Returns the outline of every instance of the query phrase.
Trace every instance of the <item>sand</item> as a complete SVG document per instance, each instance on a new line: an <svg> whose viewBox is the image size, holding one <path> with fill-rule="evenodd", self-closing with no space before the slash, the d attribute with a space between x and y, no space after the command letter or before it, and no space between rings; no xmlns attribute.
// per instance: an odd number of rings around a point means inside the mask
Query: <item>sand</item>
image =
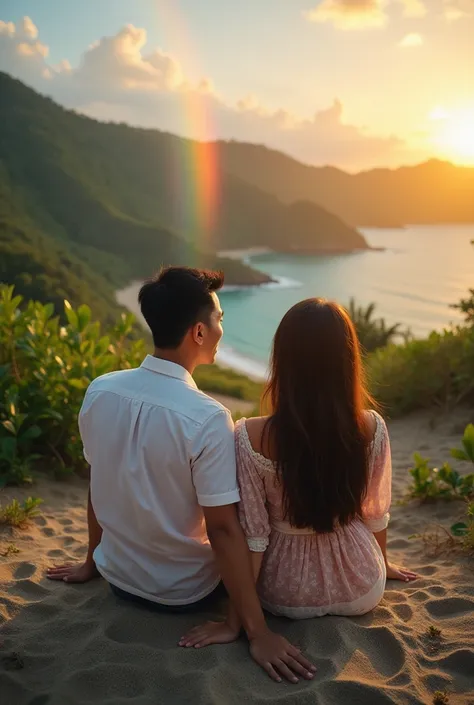
<svg viewBox="0 0 474 705"><path fill-rule="evenodd" d="M393 507L389 536L389 550L392 560L417 571L421 577L414 584L388 583L383 601L371 614L355 619L332 617L296 622L271 617L270 625L301 646L319 668L313 683L275 684L249 659L244 638L229 646L216 646L197 651L177 648L178 638L190 627L208 616L163 616L117 601L101 579L81 586L50 582L43 577L47 564L82 559L87 537L85 481L75 479L67 484L41 480L28 492L44 498L43 515L25 530L5 530L0 533L0 554L12 543L20 552L0 558L0 702L4 705L58 705L107 704L115 705L194 704L291 703L295 705L366 705L432 703L434 690L448 690L450 705L474 704L474 558L448 552L434 556L421 540L407 538L435 521L448 527L460 514L462 507L456 503L418 507L416 503ZM459 410L430 429L430 415L423 414L391 423L395 501L404 495L412 453L417 449L437 463L447 459L450 446L459 444L460 433L471 415ZM22 489L0 492L0 502L29 494ZM442 630L437 646L425 634L431 624Z"/></svg>

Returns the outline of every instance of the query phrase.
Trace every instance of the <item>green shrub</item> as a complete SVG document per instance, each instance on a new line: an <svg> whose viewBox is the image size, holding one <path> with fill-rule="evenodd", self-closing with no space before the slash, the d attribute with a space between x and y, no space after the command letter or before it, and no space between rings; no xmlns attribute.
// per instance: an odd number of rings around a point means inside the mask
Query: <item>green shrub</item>
<svg viewBox="0 0 474 705"><path fill-rule="evenodd" d="M447 462L438 469L429 466L429 460L416 453L414 454L415 466L409 470L412 477L412 483L408 489L409 496L424 501L440 498L451 499L469 499L474 496L474 473L463 475L453 469ZM466 426L462 440L463 449L451 448L451 456L459 460L474 463L474 425L470 424Z"/></svg>
<svg viewBox="0 0 474 705"><path fill-rule="evenodd" d="M195 380L199 387L207 391L225 395L240 399L257 403L261 395L263 386L262 383L254 381L244 375L227 368L223 368L213 365L211 366L203 366L196 369L194 376Z"/></svg>
<svg viewBox="0 0 474 705"><path fill-rule="evenodd" d="M384 348L377 350L367 357L366 366L371 392L378 402L393 416L400 415L419 408L446 407L471 399L474 395L474 327L460 326L440 333L434 332L425 340L410 340L403 344L397 345L392 344Z"/></svg>
<svg viewBox="0 0 474 705"><path fill-rule="evenodd" d="M409 332L403 332L400 330L401 324L398 323L388 327L383 318L375 319L373 316L376 306L373 302L365 308L356 305L355 300L351 297L347 310L356 330L358 338L362 348L365 352L369 353L386 346L400 336L406 338L409 336Z"/></svg>
<svg viewBox="0 0 474 705"><path fill-rule="evenodd" d="M474 487L474 473L462 475L453 469L447 462L440 469L429 467L428 460L415 453L415 466L409 472L414 480L408 489L408 497L420 499L422 501L432 500L440 498L449 499L463 499L466 504L466 516L464 520L456 523L450 527L450 532L455 539L460 539L463 549L474 550ZM474 425L470 424L466 427L462 440L462 449L455 448L451 449L451 456L459 460L474 464ZM448 533L444 528L444 533Z"/></svg>
<svg viewBox="0 0 474 705"><path fill-rule="evenodd" d="M20 527L26 524L32 519L40 514L38 507L42 504L43 500L41 498L29 497L21 504L15 499L4 507L0 506L0 524L6 524L15 527Z"/></svg>
<svg viewBox="0 0 474 705"><path fill-rule="evenodd" d="M14 297L13 287L0 286L0 486L29 481L33 464L41 459L43 466L61 476L85 466L77 424L77 418L85 391L95 377L114 370L136 367L144 357L144 342L130 339L134 323L134 316L124 314L108 335L102 335L99 323L92 322L90 309L83 304L75 311L66 301L65 306L66 326L61 326L52 305L29 302L20 310L21 297Z"/></svg>

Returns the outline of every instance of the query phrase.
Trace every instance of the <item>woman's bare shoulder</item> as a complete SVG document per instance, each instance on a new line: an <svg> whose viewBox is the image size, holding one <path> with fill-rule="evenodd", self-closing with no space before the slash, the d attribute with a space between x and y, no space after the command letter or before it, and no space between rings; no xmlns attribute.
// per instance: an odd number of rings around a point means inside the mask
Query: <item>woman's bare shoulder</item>
<svg viewBox="0 0 474 705"><path fill-rule="evenodd" d="M263 433L269 416L264 416L262 417L253 417L245 420L246 430L253 450L262 455L262 447Z"/></svg>
<svg viewBox="0 0 474 705"><path fill-rule="evenodd" d="M371 410L364 411L364 417L366 425L368 439L373 440L375 436L377 428L377 413Z"/></svg>

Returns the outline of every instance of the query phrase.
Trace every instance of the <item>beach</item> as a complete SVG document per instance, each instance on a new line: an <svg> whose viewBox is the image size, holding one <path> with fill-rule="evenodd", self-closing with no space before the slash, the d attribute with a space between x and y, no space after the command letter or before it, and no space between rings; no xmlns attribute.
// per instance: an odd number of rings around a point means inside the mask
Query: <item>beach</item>
<svg viewBox="0 0 474 705"><path fill-rule="evenodd" d="M201 619L220 616L225 607L224 601L213 613L186 616L160 615L117 600L102 579L81 586L46 581L45 572L48 565L81 560L86 553L87 531L86 512L87 482L79 478L61 482L44 479L25 489L11 488L0 491L0 503L31 495L43 497L42 514L24 529L0 529L0 692L2 705L96 705L209 704L224 705L277 702L283 705L367 705L432 703L434 691L447 691L450 705L474 704L474 558L454 550L436 551L419 538L408 538L437 523L447 528L462 516L463 505L457 502L420 505L412 501L402 506L398 503L406 491L413 452L417 450L437 464L448 459L450 447L457 446L464 427L473 414L462 409L437 419L425 412L389 423L393 461L393 504L388 532L388 549L391 560L418 572L420 578L412 584L389 582L382 602L372 613L358 618L327 617L297 622L270 617L270 625L302 648L318 669L313 682L275 684L251 661L244 637L232 644L188 651L177 647L178 638ZM430 639L427 632L431 624L442 631L438 640Z"/></svg>

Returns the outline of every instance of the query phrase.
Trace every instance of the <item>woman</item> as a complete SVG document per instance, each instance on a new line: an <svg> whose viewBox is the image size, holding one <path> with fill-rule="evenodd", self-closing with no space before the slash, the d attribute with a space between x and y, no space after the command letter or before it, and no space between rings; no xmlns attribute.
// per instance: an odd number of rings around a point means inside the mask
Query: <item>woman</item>
<svg viewBox="0 0 474 705"><path fill-rule="evenodd" d="M330 614L352 616L368 613L381 601L387 578L409 582L416 578L416 574L389 564L386 552L387 528L391 498L391 456L387 428L380 414L368 410L371 400L364 386L359 345L353 325L347 313L337 304L320 299L308 299L297 304L284 315L274 338L270 378L266 391L271 410L270 416L240 420L236 427L236 455L241 497L239 516L250 549L259 595L263 606L272 613L298 619ZM232 611L225 623L209 623L193 630L186 638L186 645L193 646L232 640L237 635L239 626Z"/></svg>

